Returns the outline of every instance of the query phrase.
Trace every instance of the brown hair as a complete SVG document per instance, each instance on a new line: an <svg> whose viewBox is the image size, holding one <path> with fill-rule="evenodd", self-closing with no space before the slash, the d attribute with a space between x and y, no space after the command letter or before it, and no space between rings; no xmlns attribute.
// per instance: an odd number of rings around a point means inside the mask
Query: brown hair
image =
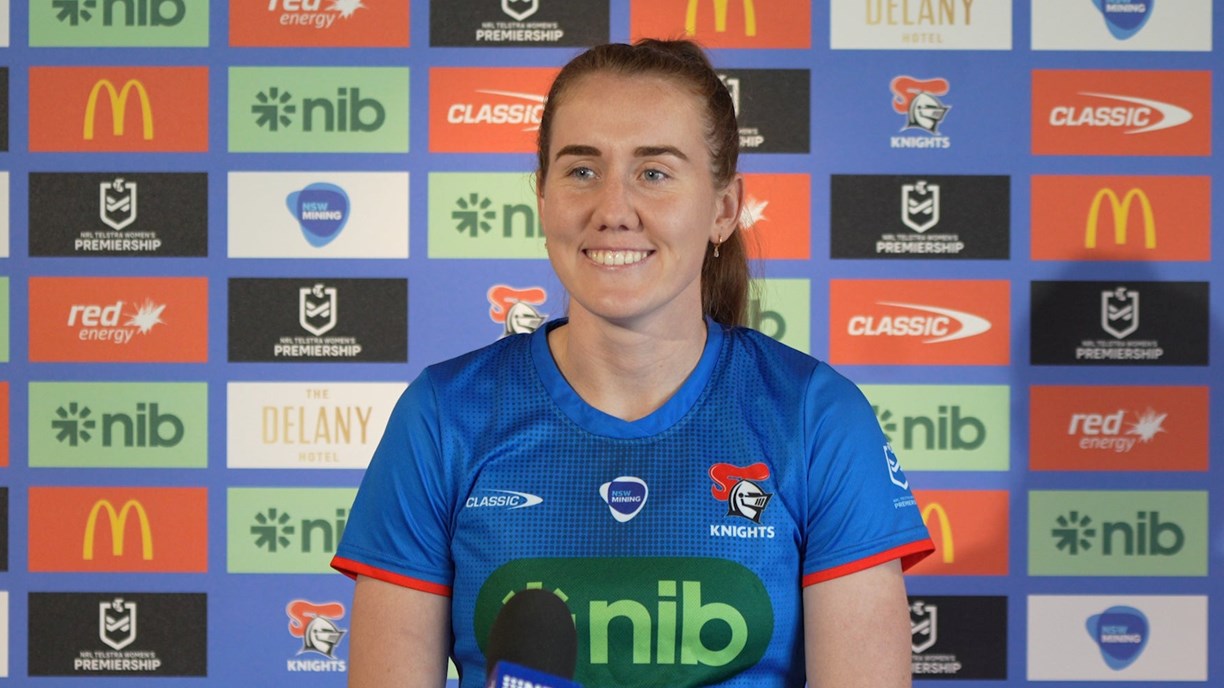
<svg viewBox="0 0 1224 688"><path fill-rule="evenodd" d="M590 73L605 72L628 76L651 74L673 79L689 88L705 105L705 137L712 160L711 170L716 188L721 189L733 181L737 173L739 135L734 106L729 92L718 76L701 47L691 41L643 39L633 44L606 44L594 47L579 55L564 66L552 84L540 119L537 150L538 161L537 184L541 195L549 167L551 123L568 87ZM702 313L725 326L745 325L748 301L749 273L742 227L737 223L736 229L718 245L719 257L714 257L714 244L708 244L701 271Z"/></svg>

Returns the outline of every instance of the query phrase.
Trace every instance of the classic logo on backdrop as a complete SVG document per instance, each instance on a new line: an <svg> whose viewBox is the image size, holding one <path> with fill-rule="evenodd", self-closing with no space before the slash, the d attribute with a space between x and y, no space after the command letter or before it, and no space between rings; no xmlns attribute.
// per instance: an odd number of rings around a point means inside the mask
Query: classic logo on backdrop
<svg viewBox="0 0 1224 688"><path fill-rule="evenodd" d="M557 46L578 47L606 43L609 39L609 0L585 0L581 3L564 0L449 0L444 3L433 3L430 8L430 46L492 47L534 47Z"/></svg>
<svg viewBox="0 0 1224 688"><path fill-rule="evenodd" d="M346 607L340 602L315 603L304 599L294 599L286 605L285 612L288 617L288 631L291 637L299 639L300 643L294 657L287 660L286 669L291 672L342 672L347 670L346 660L336 657L336 648L343 640L348 630L339 626L346 613Z"/></svg>
<svg viewBox="0 0 1224 688"><path fill-rule="evenodd" d="M935 2L931 0L900 2L893 0L833 0L830 4L831 44L832 49L913 49L1010 50L1012 46L1012 4L1010 0L983 3L972 0L958 0Z"/></svg>
<svg viewBox="0 0 1224 688"><path fill-rule="evenodd" d="M406 386L402 383L252 383L230 382L227 386L227 467L232 468L331 468L364 469L368 464L394 406Z"/></svg>
<svg viewBox="0 0 1224 688"><path fill-rule="evenodd" d="M209 0L142 0L138 2L108 2L104 0L56 0L29 4L30 46L35 47L70 46L83 47L103 46L110 47L207 47L209 40Z"/></svg>
<svg viewBox="0 0 1224 688"><path fill-rule="evenodd" d="M950 82L943 78L916 78L905 74L893 78L889 85L892 96L892 109L905 117L905 123L900 129L901 135L891 135L890 147L894 149L915 148L947 149L951 147L951 139L938 130L952 107L941 100L950 90Z"/></svg>
<svg viewBox="0 0 1224 688"><path fill-rule="evenodd" d="M205 676L207 672L207 599L204 593L158 593L136 592L60 593L30 592L29 597L29 675L36 676L145 677L150 676Z"/></svg>
<svg viewBox="0 0 1224 688"><path fill-rule="evenodd" d="M1208 282L1099 282L1077 281L1058 282L1034 281L1031 285L1031 362L1036 365L1208 365Z"/></svg>
<svg viewBox="0 0 1224 688"><path fill-rule="evenodd" d="M808 260L811 255L811 179L809 174L766 174L751 173L744 175L745 195L740 217L740 229L744 235L750 259L779 259Z"/></svg>
<svg viewBox="0 0 1224 688"><path fill-rule="evenodd" d="M208 225L207 173L112 173L95 174L30 172L29 179L29 251L31 256L93 257L98 256L155 256L200 257L208 255Z"/></svg>
<svg viewBox="0 0 1224 688"><path fill-rule="evenodd" d="M811 317L811 283L808 279L757 278L752 281L748 306L747 325L793 348L806 353L810 351Z"/></svg>
<svg viewBox="0 0 1224 688"><path fill-rule="evenodd" d="M862 390L871 402L878 421L888 441L905 460L909 470L1007 470L1009 466L1009 387L1002 385L861 385Z"/></svg>
<svg viewBox="0 0 1224 688"><path fill-rule="evenodd" d="M500 153L534 153L536 149L536 135L547 94L557 70L552 68L436 67L430 69L429 126L431 152Z"/></svg>
<svg viewBox="0 0 1224 688"><path fill-rule="evenodd" d="M243 0L229 0L229 45L237 47L308 47L405 48L409 46L409 0L270 0L255 2Z"/></svg>
<svg viewBox="0 0 1224 688"><path fill-rule="evenodd" d="M487 295L490 305L489 316L492 321L503 326L502 337L517 334L527 334L533 332L541 326L549 315L539 310L547 302L547 292L541 287L518 288L499 284L489 288Z"/></svg>
<svg viewBox="0 0 1224 688"><path fill-rule="evenodd" d="M736 675L757 663L763 656L774 630L774 607L758 575L736 562L715 558L629 557L625 558L559 558L519 559L502 565L484 580L476 597L473 631L486 652L490 628L506 600L523 589L541 589L555 592L569 607L579 634L575 679L585 685L710 685ZM622 633L608 633L610 626L623 624L630 614L636 621Z"/></svg>
<svg viewBox="0 0 1224 688"><path fill-rule="evenodd" d="M630 0L630 34L633 41L646 37L677 36L690 38L709 48L811 48L811 1L807 0L780 3L769 0Z"/></svg>
<svg viewBox="0 0 1224 688"><path fill-rule="evenodd" d="M205 152L208 148L208 89L209 73L207 67L118 67L31 67L29 71L29 144L31 152Z"/></svg>
<svg viewBox="0 0 1224 688"><path fill-rule="evenodd" d="M718 74L731 95L739 126L741 152L772 153L806 153L810 151L810 71L805 69L719 69Z"/></svg>
<svg viewBox="0 0 1224 688"><path fill-rule="evenodd" d="M407 281L403 279L384 279L230 278L229 283L229 361L306 362L404 362L407 358Z"/></svg>
<svg viewBox="0 0 1224 688"><path fill-rule="evenodd" d="M1010 240L1010 178L1006 176L928 175L918 177L890 175L835 175L831 178L831 234L830 253L832 258L1008 259Z"/></svg>
<svg viewBox="0 0 1224 688"><path fill-rule="evenodd" d="M547 257L537 214L536 198L531 185L530 175L522 173L450 173L434 172L429 174L429 258L489 258L493 259L536 258L543 259Z"/></svg>
<svg viewBox="0 0 1224 688"><path fill-rule="evenodd" d="M406 153L408 149L409 103L409 69L394 67L230 67L229 72L229 151L234 152L345 152Z"/></svg>
<svg viewBox="0 0 1224 688"><path fill-rule="evenodd" d="M409 178L406 172L295 172L230 172L228 176L228 256L239 258L408 258Z"/></svg>
<svg viewBox="0 0 1224 688"><path fill-rule="evenodd" d="M1027 677L1029 681L1099 681L1149 685L1166 681L1206 682L1208 675L1208 597L1193 595L1149 595L1059 596L1033 595L1027 599Z"/></svg>
<svg viewBox="0 0 1224 688"><path fill-rule="evenodd" d="M954 365L1006 365L1009 361L1009 282L997 280L831 280L830 285L830 362L851 364Z"/></svg>
<svg viewBox="0 0 1224 688"><path fill-rule="evenodd" d="M1207 493L1203 491L1030 491L1029 496L1029 575L1060 576L1207 576Z"/></svg>
<svg viewBox="0 0 1224 688"><path fill-rule="evenodd" d="M1036 260L1210 261L1211 179L1206 176L1054 176L1034 175L1031 180L1031 205L1032 257Z"/></svg>
<svg viewBox="0 0 1224 688"><path fill-rule="evenodd" d="M1032 104L1032 153L1039 155L1115 155L1206 156L1211 154L1211 73L1207 71L1034 70Z"/></svg>
<svg viewBox="0 0 1224 688"><path fill-rule="evenodd" d="M1002 596L912 596L908 597L911 625L912 673L914 679L1007 679L1007 598Z"/></svg>
<svg viewBox="0 0 1224 688"><path fill-rule="evenodd" d="M207 492L206 488L140 487L31 487L29 491L29 565L31 571L90 572L205 572L207 568Z"/></svg>
<svg viewBox="0 0 1224 688"><path fill-rule="evenodd" d="M1033 386L1030 390L1030 470L1142 471L1204 471L1208 470L1209 422L1208 387L1111 386Z"/></svg>
<svg viewBox="0 0 1224 688"><path fill-rule="evenodd" d="M29 282L30 320L30 360L44 362L205 362L207 358L207 282L206 278L86 277L31 277Z"/></svg>
<svg viewBox="0 0 1224 688"><path fill-rule="evenodd" d="M207 385L203 383L161 383L31 382L29 386L29 465L41 467L80 467L85 468L128 467L204 468L207 464Z"/></svg>
<svg viewBox="0 0 1224 688"><path fill-rule="evenodd" d="M1039 50L1115 51L1210 51L1212 47L1212 0L1179 0L1171 3L1161 0L1158 8L1155 0L1097 0L1069 3L1064 0L1032 0L1032 49Z"/></svg>
<svg viewBox="0 0 1224 688"><path fill-rule="evenodd" d="M356 490L349 488L230 488L227 492L227 571L231 573L325 573L330 571L329 563L345 527Z"/></svg>
<svg viewBox="0 0 1224 688"><path fill-rule="evenodd" d="M923 520L936 547L935 553L918 563L909 571L909 575L1007 575L1009 564L1007 543L1009 539L1009 495L1007 491L957 490L915 490L914 494Z"/></svg>

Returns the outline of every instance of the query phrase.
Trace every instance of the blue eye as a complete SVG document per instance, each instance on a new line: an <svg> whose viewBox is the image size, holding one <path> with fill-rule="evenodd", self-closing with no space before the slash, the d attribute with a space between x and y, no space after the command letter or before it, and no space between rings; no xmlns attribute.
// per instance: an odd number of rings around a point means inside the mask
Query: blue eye
<svg viewBox="0 0 1224 688"><path fill-rule="evenodd" d="M649 181L662 181L670 177L665 172L655 169L647 169L642 175Z"/></svg>
<svg viewBox="0 0 1224 688"><path fill-rule="evenodd" d="M587 167L577 167L572 169L568 173L568 175L576 178L585 180L594 178L595 174L591 168Z"/></svg>

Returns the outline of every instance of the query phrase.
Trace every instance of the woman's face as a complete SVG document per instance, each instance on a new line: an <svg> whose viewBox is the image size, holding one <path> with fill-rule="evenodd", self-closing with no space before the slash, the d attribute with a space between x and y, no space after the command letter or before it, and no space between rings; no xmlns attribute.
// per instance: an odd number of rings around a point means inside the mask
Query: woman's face
<svg viewBox="0 0 1224 688"><path fill-rule="evenodd" d="M538 204L550 260L571 298L571 317L579 310L626 327L679 322L701 314L700 273L708 243L728 238L738 216L742 185L738 179L717 190L711 172L711 159L704 136L705 107L695 95L675 81L660 76L623 76L596 72L569 85L553 118L547 177L538 181Z"/></svg>

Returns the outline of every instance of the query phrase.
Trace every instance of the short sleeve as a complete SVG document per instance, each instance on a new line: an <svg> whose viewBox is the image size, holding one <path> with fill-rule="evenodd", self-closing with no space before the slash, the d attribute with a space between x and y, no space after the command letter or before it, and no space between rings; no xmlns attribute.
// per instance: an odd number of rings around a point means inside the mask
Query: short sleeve
<svg viewBox="0 0 1224 688"><path fill-rule="evenodd" d="M427 369L405 391L397 403L360 486L332 566L350 577L364 575L400 585L449 596L453 577L453 565L449 547L451 515L448 467L441 454L440 447L438 407Z"/></svg>
<svg viewBox="0 0 1224 688"><path fill-rule="evenodd" d="M903 569L911 567L934 549L899 461L887 441L866 398L855 385L823 363L814 368L807 392L805 432L809 463L803 575L804 586L838 577L900 558Z"/></svg>

